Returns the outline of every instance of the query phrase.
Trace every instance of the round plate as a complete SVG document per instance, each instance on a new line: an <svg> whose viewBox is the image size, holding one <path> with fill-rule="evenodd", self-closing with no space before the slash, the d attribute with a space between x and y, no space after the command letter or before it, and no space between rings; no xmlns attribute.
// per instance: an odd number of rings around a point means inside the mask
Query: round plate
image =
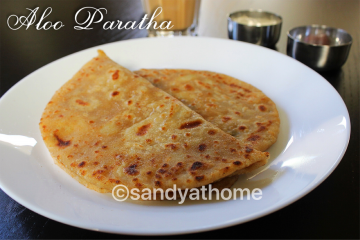
<svg viewBox="0 0 360 240"><path fill-rule="evenodd" d="M187 233L216 229L241 223L258 218L282 208L304 196L321 183L335 168L344 154L350 137L350 124L349 117L345 104L334 88L318 74L309 68L293 59L275 51L254 45L235 41L209 38L178 37L176 38L150 38L117 42L85 50L68 56L47 65L32 73L10 89L0 100L0 186L10 197L31 210L57 221L82 228L113 233L152 235ZM42 140L38 125L42 112L54 93L88 61L97 55L96 49L102 49L115 61L131 70L143 68L178 68L215 71L229 75L249 83L260 89L276 103L280 115L281 123L280 134L277 141L269 150L271 158L267 165L253 173L241 176L234 187L262 189L262 200L239 199L226 201L187 201L181 205L176 201L143 202L139 201L116 202L110 194L103 194L87 189L56 166Z"/></svg>

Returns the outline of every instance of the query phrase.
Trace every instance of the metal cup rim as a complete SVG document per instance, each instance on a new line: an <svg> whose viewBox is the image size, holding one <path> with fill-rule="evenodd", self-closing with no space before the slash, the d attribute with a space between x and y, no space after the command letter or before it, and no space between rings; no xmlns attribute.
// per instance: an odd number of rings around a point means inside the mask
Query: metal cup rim
<svg viewBox="0 0 360 240"><path fill-rule="evenodd" d="M309 46L320 47L339 47L352 45L353 39L351 35L346 30L339 28L330 27L326 25L314 24L310 24L312 25L304 25L296 27L293 28L288 31L287 32L287 36L295 42L304 44ZM313 28L314 27L326 29L332 29L344 32L345 33L349 36L351 40L348 42L343 44L335 45L330 45L314 44L308 43L295 38L290 34L290 32L298 28L304 28L309 27Z"/></svg>
<svg viewBox="0 0 360 240"><path fill-rule="evenodd" d="M229 13L227 17L228 21L235 22L237 24L245 26L253 27L257 28L273 26L281 25L283 21L282 17L280 15L267 11L265 11L261 9L249 9L247 10L242 10L236 11ZM278 17L280 20L280 22L276 24L271 25L255 26L250 26L246 24L239 23L233 20L232 20L231 16L232 14L241 13L245 13L247 12L256 12L269 14Z"/></svg>

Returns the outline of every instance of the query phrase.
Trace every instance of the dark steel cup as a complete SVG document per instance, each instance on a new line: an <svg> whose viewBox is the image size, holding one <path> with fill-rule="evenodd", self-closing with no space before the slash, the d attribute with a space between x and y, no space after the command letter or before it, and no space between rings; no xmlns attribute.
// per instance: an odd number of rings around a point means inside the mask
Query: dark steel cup
<svg viewBox="0 0 360 240"><path fill-rule="evenodd" d="M277 42L278 42L280 35L282 23L282 18L278 15L260 10L247 10L243 11L239 11L229 14L228 19L228 35L229 39L237 40L251 43L263 46L270 47L274 47ZM268 25L266 23L257 25L249 25L245 23L240 23L235 20L240 17L246 17L254 19L261 19L271 21L275 22Z"/></svg>
<svg viewBox="0 0 360 240"><path fill-rule="evenodd" d="M348 57L352 42L352 36L344 30L325 26L315 25L305 26L297 27L289 31L287 35L288 36L287 47L287 54L313 69L317 71L326 71L338 69L345 63Z"/></svg>

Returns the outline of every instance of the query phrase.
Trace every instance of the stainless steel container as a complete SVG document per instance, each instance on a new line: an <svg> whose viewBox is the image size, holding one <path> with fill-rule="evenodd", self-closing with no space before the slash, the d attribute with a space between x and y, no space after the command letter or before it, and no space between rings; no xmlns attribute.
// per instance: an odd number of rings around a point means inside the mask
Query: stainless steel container
<svg viewBox="0 0 360 240"><path fill-rule="evenodd" d="M268 47L274 47L277 42L278 42L280 35L282 23L282 18L278 15L260 10L247 10L243 11L239 11L229 14L228 19L228 38L235 40L243 41L255 44Z"/></svg>
<svg viewBox="0 0 360 240"><path fill-rule="evenodd" d="M351 35L344 30L325 26L315 25L305 26L297 27L289 31L287 35L288 36L287 47L287 54L308 66L317 71L325 71L339 69L346 61L351 47L352 41Z"/></svg>

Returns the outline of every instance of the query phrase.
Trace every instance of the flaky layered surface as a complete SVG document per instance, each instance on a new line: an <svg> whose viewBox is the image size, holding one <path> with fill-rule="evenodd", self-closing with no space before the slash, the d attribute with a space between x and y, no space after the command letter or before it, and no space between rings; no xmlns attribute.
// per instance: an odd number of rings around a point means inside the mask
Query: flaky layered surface
<svg viewBox="0 0 360 240"><path fill-rule="evenodd" d="M276 142L279 131L280 122L279 115L274 102L258 89L249 84L226 75L207 71L199 71L179 69L143 69L134 72L151 82L155 86L165 91L178 99L191 109L198 113L206 120L212 123L225 132L235 137L241 142L246 144L257 150L264 151Z"/></svg>
<svg viewBox="0 0 360 240"><path fill-rule="evenodd" d="M123 184L130 188L158 188L167 189L176 184L178 188L193 188L215 182L251 165L268 159L269 154L258 151L224 132L184 105L180 101L163 91L153 86L150 82L119 65L108 58L103 52L99 50L99 56L91 60L70 80L58 90L47 105L41 119L40 128L43 139L51 155L59 166L81 183L90 188L100 192L111 192L114 186L118 184Z"/></svg>

